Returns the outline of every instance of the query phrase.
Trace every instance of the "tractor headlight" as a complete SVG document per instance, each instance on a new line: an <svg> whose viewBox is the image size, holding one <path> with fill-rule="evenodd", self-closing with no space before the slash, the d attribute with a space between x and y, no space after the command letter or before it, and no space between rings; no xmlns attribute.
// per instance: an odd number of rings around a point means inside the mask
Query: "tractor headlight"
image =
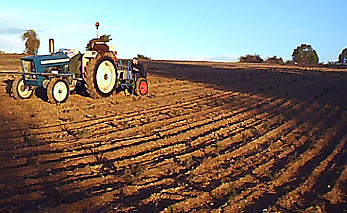
<svg viewBox="0 0 347 213"><path fill-rule="evenodd" d="M37 79L37 75L25 75L25 79L30 80L36 80Z"/></svg>
<svg viewBox="0 0 347 213"><path fill-rule="evenodd" d="M32 70L32 62L30 61L23 60L22 63L23 71L26 72L31 72Z"/></svg>

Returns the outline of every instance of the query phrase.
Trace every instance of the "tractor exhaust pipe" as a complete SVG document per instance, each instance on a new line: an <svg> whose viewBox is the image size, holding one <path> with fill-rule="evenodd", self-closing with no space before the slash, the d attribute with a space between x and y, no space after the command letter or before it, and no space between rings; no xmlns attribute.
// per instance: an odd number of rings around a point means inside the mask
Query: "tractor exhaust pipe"
<svg viewBox="0 0 347 213"><path fill-rule="evenodd" d="M52 56L54 53L54 40L55 39L51 38L49 40L49 51L51 54Z"/></svg>
<svg viewBox="0 0 347 213"><path fill-rule="evenodd" d="M95 24L97 32L97 40L99 37L99 30L98 29L100 24L98 23L100 22L96 22Z"/></svg>

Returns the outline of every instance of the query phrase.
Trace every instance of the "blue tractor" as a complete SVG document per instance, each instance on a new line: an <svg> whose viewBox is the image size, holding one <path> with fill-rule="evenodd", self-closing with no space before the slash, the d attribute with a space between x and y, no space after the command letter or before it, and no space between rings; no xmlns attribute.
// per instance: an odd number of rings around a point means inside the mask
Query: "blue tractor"
<svg viewBox="0 0 347 213"><path fill-rule="evenodd" d="M89 41L86 52L82 54L79 52L61 48L58 52L54 52L54 40L50 39L49 43L50 54L46 55L37 55L21 58L22 71L20 76L15 79L12 85L13 96L17 99L27 99L31 97L37 87L42 87L46 89L49 103L62 103L66 101L71 91L75 89L76 85L85 85L88 92L91 97L96 98L108 97L114 93L118 89L122 90L127 89L134 94L141 95L146 95L148 92L148 87L147 76L138 76L132 68L129 62L127 67L123 67L121 61L117 62L117 51L112 51L106 43L110 41L109 36L103 35Z"/></svg>

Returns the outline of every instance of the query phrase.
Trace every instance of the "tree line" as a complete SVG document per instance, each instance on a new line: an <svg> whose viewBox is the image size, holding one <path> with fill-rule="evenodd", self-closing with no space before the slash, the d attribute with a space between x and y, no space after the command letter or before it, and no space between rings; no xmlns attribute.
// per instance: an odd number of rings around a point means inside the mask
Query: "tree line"
<svg viewBox="0 0 347 213"><path fill-rule="evenodd" d="M249 54L245 56L242 56L239 58L239 62L254 63L272 63L276 64L293 63L300 65L317 65L319 62L319 58L316 50L313 49L311 45L307 44L302 44L294 49L292 55L292 60L285 63L281 57L274 56L269 58L264 61L259 55L255 54L253 55ZM25 53L33 55L36 50L37 52L40 45L40 40L37 34L34 30L30 29L21 35L22 40L25 41ZM342 64L347 64L347 48L344 48L338 57L338 62L328 62L328 64L333 64L337 63ZM136 56L140 59L152 59L148 57L140 54L139 54Z"/></svg>
<svg viewBox="0 0 347 213"><path fill-rule="evenodd" d="M249 54L245 56L241 56L239 59L239 62L254 63L260 63L264 62L266 63L283 64L287 63L288 64L309 65L315 65L319 64L319 58L316 50L313 49L311 45L307 44L301 44L301 45L294 49L292 55L292 60L286 62L285 63L281 57L274 56L269 58L264 61L260 56L256 54L252 55ZM338 57L338 61L336 62L328 62L328 64L347 64L347 48L344 48Z"/></svg>

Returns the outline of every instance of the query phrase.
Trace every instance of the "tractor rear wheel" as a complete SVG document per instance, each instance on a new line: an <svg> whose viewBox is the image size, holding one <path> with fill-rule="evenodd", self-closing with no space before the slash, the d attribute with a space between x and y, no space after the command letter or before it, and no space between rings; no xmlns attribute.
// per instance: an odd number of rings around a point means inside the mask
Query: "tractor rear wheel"
<svg viewBox="0 0 347 213"><path fill-rule="evenodd" d="M117 85L117 74L116 65L112 57L112 53L106 53L103 55L99 53L99 55L95 59L91 59L86 68L85 77L86 87L91 97L96 98L108 97L113 93Z"/></svg>
<svg viewBox="0 0 347 213"><path fill-rule="evenodd" d="M62 79L54 78L49 83L47 89L47 93L48 101L51 103L61 103L65 102L68 98L69 94L69 87L66 81Z"/></svg>
<svg viewBox="0 0 347 213"><path fill-rule="evenodd" d="M13 82L12 87L12 92L15 99L27 99L31 97L33 93L34 90L27 85L26 85L22 76L19 76L21 77L17 77Z"/></svg>
<svg viewBox="0 0 347 213"><path fill-rule="evenodd" d="M147 95L148 93L148 83L146 79L141 77L142 78L137 79L135 87L135 91L136 95Z"/></svg>

